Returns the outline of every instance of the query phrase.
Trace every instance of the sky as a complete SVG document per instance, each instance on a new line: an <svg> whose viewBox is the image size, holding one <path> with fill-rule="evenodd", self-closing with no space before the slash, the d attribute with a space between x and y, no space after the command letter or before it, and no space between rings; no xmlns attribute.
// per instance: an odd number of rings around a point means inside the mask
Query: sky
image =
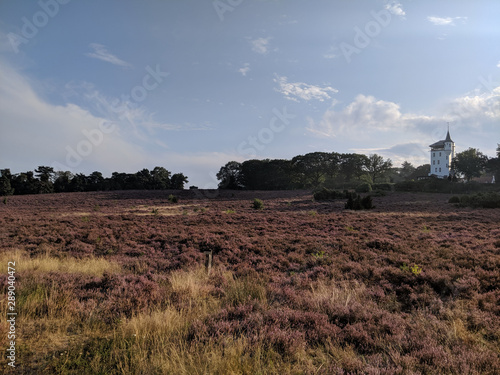
<svg viewBox="0 0 500 375"><path fill-rule="evenodd" d="M226 162L271 158L288 159L311 152L375 153L391 159L396 167L406 160L417 166L429 162L429 144L445 138L448 125L458 153L473 146L492 158L500 138L500 4L499 0L460 1L430 0L372 1L292 0L85 0L50 0L30 1L0 0L0 169L9 168L14 174L44 165L85 175L97 170L108 176L114 171L131 173L161 165L173 173L185 173L191 185L212 189L218 184L215 175Z"/></svg>

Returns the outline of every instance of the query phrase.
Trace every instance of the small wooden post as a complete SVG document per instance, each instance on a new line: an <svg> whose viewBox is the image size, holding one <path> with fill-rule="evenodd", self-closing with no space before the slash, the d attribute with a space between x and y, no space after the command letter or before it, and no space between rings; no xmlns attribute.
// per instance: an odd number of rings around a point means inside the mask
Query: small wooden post
<svg viewBox="0 0 500 375"><path fill-rule="evenodd" d="M208 274L210 274L212 266L212 259L213 253L212 255L212 250L208 251L206 251L204 252L205 256L205 267Z"/></svg>

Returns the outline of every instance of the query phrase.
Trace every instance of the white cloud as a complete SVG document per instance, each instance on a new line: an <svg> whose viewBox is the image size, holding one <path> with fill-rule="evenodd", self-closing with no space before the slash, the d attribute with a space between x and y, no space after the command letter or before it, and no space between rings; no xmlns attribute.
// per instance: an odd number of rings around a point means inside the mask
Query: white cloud
<svg viewBox="0 0 500 375"><path fill-rule="evenodd" d="M308 84L300 82L289 83L287 77L283 76L279 76L275 74L274 82L279 83L279 88L274 89L283 94L287 99L299 102L299 98L307 101L312 100L316 100L323 101L331 98L329 93L336 93L339 91L329 86L323 87Z"/></svg>
<svg viewBox="0 0 500 375"><path fill-rule="evenodd" d="M164 150L169 146L159 140L153 133L158 129L174 130L197 129L201 127L190 124L170 125L154 121L152 114L144 108L134 108L130 107L122 112L116 112L110 104L112 100L105 98L90 84L71 87L73 101L86 99L90 110L74 103L55 105L48 102L35 92L30 81L13 68L0 60L0 76L3 77L0 87L0 112L2 116L2 123L0 141L0 168L11 168L14 173L33 169L39 165L54 166L56 170L69 170L75 173L88 173L98 170L109 176L112 171L135 172L143 168L152 168L157 165L163 165L174 173L181 172L189 176L208 167L217 172L221 165L235 158L233 154L213 153L181 153ZM115 123L114 131L97 135L101 125ZM92 134L94 144L85 134ZM75 159L75 153L81 160Z"/></svg>
<svg viewBox="0 0 500 375"><path fill-rule="evenodd" d="M500 86L499 86L488 92L476 94L469 94L452 100L448 107L448 114L452 121L456 122L465 123L469 126L480 127L485 123L500 122Z"/></svg>
<svg viewBox="0 0 500 375"><path fill-rule="evenodd" d="M495 140L486 141L484 137L498 133L498 124L500 120L500 85L487 92L463 95L447 103L437 114L426 115L403 112L397 103L377 99L372 96L359 95L350 103L343 107L339 108L339 103L334 101L332 105L317 122L309 117L306 129L320 138L329 138L348 143L355 142L358 146L357 150L365 150L376 151L385 157L390 157L394 160L400 160L405 159L410 161L425 160L429 144L443 138L446 133L446 123L450 122L453 129L452 137L455 141L459 140L458 146L464 149L471 146L480 147L483 152L494 155Z"/></svg>
<svg viewBox="0 0 500 375"><path fill-rule="evenodd" d="M386 3L385 8L387 10L393 14L402 18L404 18L406 14L402 7L402 4L396 1L391 1Z"/></svg>
<svg viewBox="0 0 500 375"><path fill-rule="evenodd" d="M269 48L269 42L271 38L269 37L267 38L260 38L253 40L251 40L252 48L253 51L260 54L265 54L268 52Z"/></svg>
<svg viewBox="0 0 500 375"><path fill-rule="evenodd" d="M244 76L248 75L247 74L250 70L250 65L249 63L245 63L242 68L238 69L238 72L242 74Z"/></svg>
<svg viewBox="0 0 500 375"><path fill-rule="evenodd" d="M446 17L428 16L427 19L428 21L437 26L455 26L455 21L462 20L463 23L467 20L467 17Z"/></svg>
<svg viewBox="0 0 500 375"><path fill-rule="evenodd" d="M496 66L499 68L500 68L500 60Z"/></svg>
<svg viewBox="0 0 500 375"><path fill-rule="evenodd" d="M119 66L127 67L131 67L131 64L120 59L108 51L105 46L97 43L91 43L90 46L94 51L89 53L84 54L89 57L98 59Z"/></svg>
<svg viewBox="0 0 500 375"><path fill-rule="evenodd" d="M340 135L349 135L356 136L357 132L367 135L373 132L386 132L395 129L406 127L407 125L398 105L396 103L378 100L372 96L358 95L355 100L340 110L335 109L338 103L335 100L332 105L324 114L318 125L311 121L307 129L314 133L330 137L334 137Z"/></svg>

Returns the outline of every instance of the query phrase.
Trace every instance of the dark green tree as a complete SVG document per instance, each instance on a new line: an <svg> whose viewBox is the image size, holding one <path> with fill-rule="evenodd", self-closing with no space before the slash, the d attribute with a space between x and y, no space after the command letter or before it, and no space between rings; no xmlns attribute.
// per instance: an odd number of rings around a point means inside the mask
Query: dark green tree
<svg viewBox="0 0 500 375"><path fill-rule="evenodd" d="M184 184L187 183L188 183L188 178L181 173L177 173L173 175L172 175L170 188L174 189L178 189L180 190L184 189Z"/></svg>
<svg viewBox="0 0 500 375"><path fill-rule="evenodd" d="M487 164L488 158L482 153L478 149L470 148L458 154L453 158L451 169L457 174L464 177L468 181L475 177L479 177L484 170Z"/></svg>
<svg viewBox="0 0 500 375"><path fill-rule="evenodd" d="M368 162L366 166L366 170L371 179L372 183L375 183L377 179L381 179L391 170L392 166L392 162L390 159L384 160L382 156L375 154L371 154L368 158Z"/></svg>
<svg viewBox="0 0 500 375"><path fill-rule="evenodd" d="M55 174L53 167L44 166L40 166L34 171L38 174L36 176L39 180L38 186L39 193L50 193L54 192L53 182L53 178Z"/></svg>
<svg viewBox="0 0 500 375"><path fill-rule="evenodd" d="M409 162L408 161L404 161L402 164L401 168L399 170L399 175L402 179L406 180L415 172L416 168Z"/></svg>
<svg viewBox="0 0 500 375"><path fill-rule="evenodd" d="M359 179L364 172L369 162L367 155L357 154L340 154L340 161L339 172L343 182L348 183L355 179Z"/></svg>
<svg viewBox="0 0 500 375"><path fill-rule="evenodd" d="M151 185L152 189L158 190L162 190L167 189L170 185L170 180L171 172L162 167L156 166L151 172Z"/></svg>
<svg viewBox="0 0 500 375"><path fill-rule="evenodd" d="M101 172L97 171L94 171L88 176L86 180L88 185L87 190L94 191L98 191L105 190L104 181L105 180Z"/></svg>
<svg viewBox="0 0 500 375"><path fill-rule="evenodd" d="M216 176L219 181L218 188L221 189L229 189L236 190L244 188L244 183L243 178L242 167L241 163L234 161L230 161L224 166L220 169Z"/></svg>
<svg viewBox="0 0 500 375"><path fill-rule="evenodd" d="M55 173L54 187L54 191L57 193L62 192L67 192L71 191L71 180L73 177L72 173L68 171L59 171Z"/></svg>
<svg viewBox="0 0 500 375"><path fill-rule="evenodd" d="M11 185L12 175L10 171L10 169L2 169L4 170L0 170L0 195L2 196L6 196L14 194L14 189Z"/></svg>

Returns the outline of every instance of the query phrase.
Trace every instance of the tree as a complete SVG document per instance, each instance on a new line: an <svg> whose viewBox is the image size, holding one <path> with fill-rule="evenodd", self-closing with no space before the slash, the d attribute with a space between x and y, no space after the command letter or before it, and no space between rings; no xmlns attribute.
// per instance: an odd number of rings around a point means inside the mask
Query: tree
<svg viewBox="0 0 500 375"><path fill-rule="evenodd" d="M87 180L88 186L87 190L94 191L99 191L104 189L104 178L101 172L97 171L93 171L88 177Z"/></svg>
<svg viewBox="0 0 500 375"><path fill-rule="evenodd" d="M4 170L0 170L0 195L4 196L11 195L14 193L14 187L13 189L11 185L12 175L9 169L2 169Z"/></svg>
<svg viewBox="0 0 500 375"><path fill-rule="evenodd" d="M468 181L475 177L479 177L486 166L488 159L485 155L478 150L474 148L470 148L460 153L459 153L453 158L451 167L453 171L459 175L461 175Z"/></svg>
<svg viewBox="0 0 500 375"><path fill-rule="evenodd" d="M53 184L52 180L55 173L53 167L41 166L40 166L34 171L37 173L36 177L38 177L40 181L39 182L39 192L42 193L51 193L54 191Z"/></svg>
<svg viewBox="0 0 500 375"><path fill-rule="evenodd" d="M71 191L71 187L70 183L73 176L71 172L67 171L59 171L55 173L54 190L57 193L62 192L66 192Z"/></svg>
<svg viewBox="0 0 500 375"><path fill-rule="evenodd" d="M167 189L170 185L170 180L171 172L162 167L156 166L151 172L151 177L152 179L151 184L151 188L157 190L162 190Z"/></svg>
<svg viewBox="0 0 500 375"><path fill-rule="evenodd" d="M181 173L177 173L173 175L172 174L171 182L171 186L169 186L173 189L177 189L181 190L184 189L184 184L188 182L188 178Z"/></svg>
<svg viewBox="0 0 500 375"><path fill-rule="evenodd" d="M235 190L244 188L243 176L241 163L234 161L230 161L224 166L220 169L216 176L219 181L218 189L230 189Z"/></svg>
<svg viewBox="0 0 500 375"><path fill-rule="evenodd" d="M382 177L388 172L389 172L392 167L392 162L390 159L384 160L382 156L375 154L371 154L368 158L368 162L366 166L366 170L371 179L372 182L375 183L377 179Z"/></svg>
<svg viewBox="0 0 500 375"><path fill-rule="evenodd" d="M304 187L316 187L323 183L327 176L333 177L336 173L338 169L338 154L332 154L324 152L315 152L294 157L291 162L296 176Z"/></svg>
<svg viewBox="0 0 500 375"><path fill-rule="evenodd" d="M415 170L408 176L407 176L406 180L410 180L409 181L418 179L420 177L427 177L429 173L431 166L430 164L424 164L415 168Z"/></svg>
<svg viewBox="0 0 500 375"><path fill-rule="evenodd" d="M406 180L410 176L414 173L416 169L410 162L406 161L404 161L399 171L399 173L400 177Z"/></svg>
<svg viewBox="0 0 500 375"><path fill-rule="evenodd" d="M345 182L351 182L354 178L358 179L363 174L366 167L369 161L367 155L357 154L340 154L340 169L339 171Z"/></svg>
<svg viewBox="0 0 500 375"><path fill-rule="evenodd" d="M490 158L487 163L486 167L487 171L492 172L495 177L495 179L496 183L500 183L500 144L496 144L498 146L496 150L497 154L497 158Z"/></svg>

